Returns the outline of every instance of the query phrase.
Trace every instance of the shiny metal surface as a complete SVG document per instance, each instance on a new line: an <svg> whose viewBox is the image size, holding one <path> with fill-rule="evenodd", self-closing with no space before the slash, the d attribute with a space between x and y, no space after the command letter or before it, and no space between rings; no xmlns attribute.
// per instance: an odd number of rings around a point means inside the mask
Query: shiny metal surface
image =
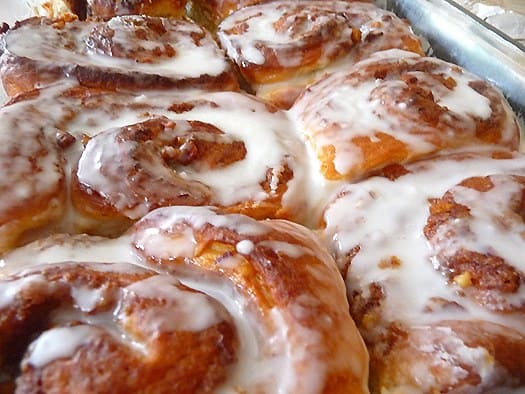
<svg viewBox="0 0 525 394"><path fill-rule="evenodd" d="M459 4L487 23L495 27L519 42L525 46L525 1L521 0L452 0Z"/></svg>
<svg viewBox="0 0 525 394"><path fill-rule="evenodd" d="M415 32L426 38L429 42L436 56L460 65L475 74L492 82L502 90L521 119L525 119L525 47L473 15L457 4L449 0L379 0L377 3L409 21Z"/></svg>

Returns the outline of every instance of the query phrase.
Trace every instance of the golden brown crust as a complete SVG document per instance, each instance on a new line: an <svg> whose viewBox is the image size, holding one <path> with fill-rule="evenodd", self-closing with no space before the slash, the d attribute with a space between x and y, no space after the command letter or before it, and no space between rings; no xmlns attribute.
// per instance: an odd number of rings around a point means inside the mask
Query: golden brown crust
<svg viewBox="0 0 525 394"><path fill-rule="evenodd" d="M110 0L92 0L87 2L86 13L88 17L97 17L108 18L119 15L128 15L132 14L153 16L162 17L171 17L182 18L185 14L185 9L187 0L134 0L130 1Z"/></svg>
<svg viewBox="0 0 525 394"><path fill-rule="evenodd" d="M183 122L189 129L189 133L184 127L179 131L180 137L174 132L172 141L161 137L177 127L177 123L166 118L155 118L141 123L124 127L114 138L121 143L131 142L137 147L129 153L129 158L121 158L116 173L101 168L101 177L106 175L110 184L118 183L123 177L127 180L120 193L130 197L127 208L131 209L144 201L148 201L148 209L152 210L162 206L177 205L209 205L211 200L211 191L203 183L181 178L176 171L177 165L190 165L194 163L211 168L222 167L238 160L243 160L246 153L243 142L237 141L222 143L218 141L212 142L206 138L219 137L223 132L211 125L195 121ZM111 195L105 197L105 190L95 189L89 184L82 183L76 175L72 181L72 200L76 210L100 221L121 222L129 226L130 220L116 205L118 204ZM158 177L154 171L156 166L166 169L172 176L168 178ZM87 150L100 139L105 138L103 134L95 137L87 144ZM111 163L99 163L108 167L114 165L113 159Z"/></svg>
<svg viewBox="0 0 525 394"><path fill-rule="evenodd" d="M421 311L428 314L452 309L459 320L432 319L409 325L399 319L384 320L389 295L388 282L374 281L361 288L348 285L349 307L345 301L344 289L330 259L311 234L289 223L266 221L266 233L249 232L258 226L235 216L234 224L222 220L204 222L187 206L180 211L186 219L167 226L161 209L139 222L125 235L133 239L133 255L151 269L137 274L97 271L96 264L66 263L0 278L0 392L134 392L215 392L240 361L240 336L230 316L199 333L183 331L154 335L140 328L150 311L165 304L163 298L123 300L129 285L157 276L178 276L203 286L227 283L227 300L243 307L242 320L249 321L253 312L262 318L261 331L268 354L285 348L294 370L305 384L288 379L286 387L299 394L310 384L325 394L366 392L367 355L346 310L350 310L366 341L371 357L370 389L375 393L469 393L476 390L509 389L525 386L525 335L513 328L482 320L461 320L468 315L461 303L445 297L430 298ZM243 141L225 136L219 126L191 119L187 121L190 131L167 141L158 137L179 122L151 116L149 105L139 100L132 104L149 120L123 127L115 139L139 146L131 153L133 165L119 167L113 183L126 178L128 188L118 192L134 198L130 210L146 200L147 209L125 214L104 189L79 180L78 172L72 175L71 195L75 210L85 221L74 229L116 237L149 210L176 205L216 205L216 212L247 214L256 219L296 217L302 205L285 205L285 197L298 172L292 160L267 169L257 184L266 199L249 199L229 205L216 200L209 186L188 179L182 168L220 169L244 160L249 154ZM420 155L405 140L378 127L370 134L360 131L349 140L355 145L354 157L362 156L365 163L346 173L338 167L340 146L318 144L316 138L307 136L318 154L322 174L328 179L353 181L376 175L393 183L417 171L406 164L448 148L500 144L504 150L492 154L495 159L510 160L517 145L516 119L505 122L508 113L499 94L483 81L471 81L466 85L487 100L491 116L477 115L465 123L437 101L436 92L453 91L459 83L436 65L419 59L416 66L402 65L399 80L392 76L392 62L357 70L353 76L399 82L399 90L379 87L367 98L370 103L392 103L384 117L402 124L414 121L421 128L414 133L435 147ZM420 237L437 249L425 262L446 278L442 286L456 289L455 297L474 300L478 308L520 321L525 305L520 299L525 274L490 248L481 251L464 246L443 250L443 239L462 241L472 230L462 223L473 220L474 212L454 193L469 188L483 200L503 180L519 188L495 223L504 230L525 220L525 177L521 175L472 177L427 200L429 217ZM98 98L123 90L178 89L239 90L235 75L230 69L221 74L175 79L130 71L107 74L107 70L73 64L60 68L42 66L37 60L5 55L0 66L12 105L40 94L32 88L53 83L68 74L82 86L66 92L87 107L105 103ZM312 30L305 46L283 52L288 61L300 52L303 60L283 68L276 50L255 45L265 59L266 65L240 63L238 67L253 85L284 84L256 94L280 108L289 108L307 81L312 82L327 69L317 66L323 50L339 32L333 17L323 31ZM55 360L42 368L29 361L34 348L29 345L42 332L56 328L63 308L78 318L78 293L103 290L96 307L84 316L64 323L70 328L80 327L99 312L114 316L117 309L128 315L125 323L117 322L135 342L147 342L148 355L96 326L97 340L80 346L72 357ZM66 176L60 174L57 190L22 202L10 211L0 211L0 253L18 244L22 233L53 222L63 214ZM139 14L183 17L187 1L134 1L94 0L89 3L69 2L79 18ZM87 44L96 54L146 64L177 55L171 44L149 51L123 48L107 24L92 29ZM268 2L263 0L190 1L190 16L213 32L225 17L246 6ZM382 32L366 34L356 28L362 16L344 15L343 20L354 18L351 37L338 47L329 62L340 60L350 51L354 60L364 59L381 47ZM60 158L81 140L89 148L99 137L77 136L60 129L55 139ZM382 273L404 270L407 260L392 252L373 262ZM368 247L358 242L340 258L342 276L353 276L352 265ZM174 102L167 111L181 116L205 103L211 113L216 103L201 98L192 102ZM290 26L284 17L275 23L276 32L299 31L311 22L313 13L298 16ZM12 294L3 284L35 277L35 283L17 294L14 304L4 308L2 302ZM402 48L422 55L419 40L409 33L400 38ZM176 180L173 185L151 168L155 154ZM153 35L163 34L163 25L154 19L147 23ZM74 21L69 16L52 22L59 31ZM34 173L43 159L36 153L29 165ZM80 112L66 110L62 125L78 116ZM374 22L378 27L393 22L387 14ZM107 112L118 114L126 108L112 103ZM242 35L246 22L227 32ZM379 225L371 237L381 238L384 227ZM309 108L304 112L325 114L325 109ZM385 219L398 213L387 209L381 213ZM205 32L191 36L200 45ZM215 305L222 317L231 311ZM326 92L313 98L320 102L329 96ZM341 131L337 125L321 138ZM455 124L469 135L455 134ZM133 39L140 40L150 33L140 32ZM178 283L178 291L192 292ZM268 112L277 113L277 109L268 104ZM319 371L321 378L307 379ZM360 114L344 121L351 124ZM410 297L396 299L402 305ZM278 335L289 335L280 343ZM433 127L443 133L427 132ZM456 159L466 161L469 153Z"/></svg>
<svg viewBox="0 0 525 394"><path fill-rule="evenodd" d="M72 84L53 86L16 96L2 111L6 131L4 144L13 155L0 155L5 162L5 193L14 197L5 199L0 209L5 244L1 252L18 245L21 233L49 224L39 232L32 232L20 242L27 242L49 232L64 231L117 237L136 220L151 210L167 205L217 205L230 212L242 213L257 218L273 218L298 219L306 216L304 210L305 198L302 188L304 173L300 165L304 148L298 138L289 138L290 122L283 112L253 97L236 92L222 92L188 95L173 95L155 91L143 95L86 88ZM19 180L16 187L7 184L11 172ZM241 122L231 122L234 114L245 120ZM30 194L27 199L16 195L17 191ZM72 171L66 183L65 171ZM106 131L107 124L117 126Z"/></svg>
<svg viewBox="0 0 525 394"><path fill-rule="evenodd" d="M2 124L1 143L4 149L0 157L3 174L0 184L0 189L2 197L0 207L0 254L51 231L72 231L72 218L66 214L70 206L69 192L69 174L66 175L66 168L73 168L76 163L70 163L78 158L74 152L81 149L82 134L95 133L102 123L116 119L114 115L126 110L128 114L145 112L152 107L143 103L132 103L131 95L115 94L78 87L63 86L32 91L18 96L1 109ZM78 123L81 113L87 117Z"/></svg>
<svg viewBox="0 0 525 394"><path fill-rule="evenodd" d="M88 18L99 18L106 19L120 15L143 15L163 17L167 17L184 18L187 0L82 0L43 0L39 6L43 14L50 17L61 17L68 14L76 15L81 20Z"/></svg>
<svg viewBox="0 0 525 394"><path fill-rule="evenodd" d="M37 119L31 121L31 117L38 117L39 113L35 111L23 115L30 117L30 121L25 121L16 115L16 108L11 111L7 109L3 114L2 120L4 129L0 138L3 150L0 159L0 164L2 168L2 177L0 184L0 254L17 246L23 236L27 232L46 225L56 224L62 217L65 211L66 192L65 175L62 167L63 159L62 152L57 148L54 136L45 134L35 123Z"/></svg>
<svg viewBox="0 0 525 394"><path fill-rule="evenodd" d="M189 17L201 24L213 32L217 29L217 27L222 20L236 10L249 6L265 2L264 0L208 0L210 1L202 0L194 0L189 2L190 4L189 13Z"/></svg>

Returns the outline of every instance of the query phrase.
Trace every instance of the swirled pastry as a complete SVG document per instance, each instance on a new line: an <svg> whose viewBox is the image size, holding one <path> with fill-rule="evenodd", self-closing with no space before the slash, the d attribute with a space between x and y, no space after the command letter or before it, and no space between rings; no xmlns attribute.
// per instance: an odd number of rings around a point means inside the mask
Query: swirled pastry
<svg viewBox="0 0 525 394"><path fill-rule="evenodd" d="M14 275L0 282L2 290L15 292L11 300L2 297L2 315L0 319L1 351L10 356L2 359L2 371L20 374L16 382L16 392L170 392L206 392L225 379L227 367L233 363L236 341L232 326L225 310L216 301L201 293L190 290L174 278L124 264L63 263L29 269L19 275Z"/></svg>
<svg viewBox="0 0 525 394"><path fill-rule="evenodd" d="M126 236L114 240L59 236L31 244L8 255L3 261L0 304L0 348L5 356L0 361L0 366L21 391L115 392L165 392L336 393L366 393L367 353L349 314L342 280L333 261L312 232L291 222L271 220L259 222L242 215L223 215L207 207L170 207L154 211L138 222Z"/></svg>
<svg viewBox="0 0 525 394"><path fill-rule="evenodd" d="M290 107L294 100L306 85L337 69L343 69L377 51L395 48L403 49L423 54L420 41L411 31L409 26L395 15L369 3L337 1L295 1L281 0L244 8L233 13L221 23L217 34L228 55L237 65L242 75L251 86L256 94L284 108Z"/></svg>
<svg viewBox="0 0 525 394"><path fill-rule="evenodd" d="M387 167L382 174L344 187L325 211L325 235L346 280L351 312L367 343L371 358L371 391L376 393L495 392L519 392L525 388L525 364L521 355L525 350L525 269L522 252L525 246L525 155L515 153L487 151L483 153L458 153L421 161L410 165Z"/></svg>
<svg viewBox="0 0 525 394"><path fill-rule="evenodd" d="M442 150L464 146L497 145L516 151L519 146L519 129L516 116L501 93L487 82L476 77L459 67L436 58L413 56L407 52L387 51L357 64L347 71L335 73L309 87L296 102L293 109L300 130L315 154L321 171L325 178L355 180L391 164L408 162Z"/></svg>
<svg viewBox="0 0 525 394"><path fill-rule="evenodd" d="M304 148L299 139L290 132L291 125L284 113L252 97L234 92L216 92L179 101L174 100L167 113L168 118L156 118L140 123L106 131L95 136L88 142L79 162L73 185L73 202L78 211L99 221L95 227L108 226L104 221L136 220L154 208L170 205L219 205L231 212L240 212L256 218L300 218L305 202L303 187L306 174L303 163Z"/></svg>
<svg viewBox="0 0 525 394"><path fill-rule="evenodd" d="M234 71L221 50L207 31L195 24L182 20L141 16L121 16L105 21L80 21L66 17L59 20L35 17L20 22L3 34L0 39L0 70L5 89L10 96L49 84L66 76L76 79L81 85L105 89L136 90L156 88L198 88L208 90L238 90L238 85Z"/></svg>

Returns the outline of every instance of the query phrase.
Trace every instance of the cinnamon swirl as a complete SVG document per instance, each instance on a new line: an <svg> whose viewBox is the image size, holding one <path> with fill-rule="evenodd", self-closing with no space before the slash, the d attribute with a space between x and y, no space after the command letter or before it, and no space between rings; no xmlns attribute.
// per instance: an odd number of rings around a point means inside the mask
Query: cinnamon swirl
<svg viewBox="0 0 525 394"><path fill-rule="evenodd" d="M31 18L18 23L0 37L0 70L5 90L10 96L46 85L65 77L75 78L83 86L116 90L139 90L157 88L198 88L206 90L238 90L238 85L235 73L222 52L209 34L196 24L182 20L141 16L121 16L105 21L79 21L67 16L61 19Z"/></svg>
<svg viewBox="0 0 525 394"><path fill-rule="evenodd" d="M479 393L484 392L517 392L525 387L525 364L520 356L525 349L525 269L521 252L525 246L525 156L516 153L488 151L484 153L458 153L421 161L410 165L387 167L382 174L344 187L325 211L325 236L345 277L351 312L367 344L371 358L371 391L375 393L406 392L430 393L439 392Z"/></svg>
<svg viewBox="0 0 525 394"><path fill-rule="evenodd" d="M306 174L302 163L304 148L299 139L290 133L291 126L284 113L247 95L233 92L217 92L172 102L166 117L153 119L121 128L106 131L95 136L87 144L80 159L73 182L73 200L76 210L95 221L95 228L107 228L107 221L113 222L135 220L157 207L171 205L212 205L224 207L227 211L243 213L256 218L290 218L300 220L305 204L303 189Z"/></svg>
<svg viewBox="0 0 525 394"><path fill-rule="evenodd" d="M423 55L420 41L411 31L409 26L395 15L369 3L337 1L305 1L301 2L281 0L244 8L233 13L219 25L218 36L229 57L237 64L242 75L251 86L256 94L284 108L289 108L304 86L337 69L343 69L377 51L395 48L405 49Z"/></svg>
<svg viewBox="0 0 525 394"><path fill-rule="evenodd" d="M17 392L173 392L210 392L226 379L227 368L233 364L238 343L233 324L224 307L210 297L190 289L173 277L124 263L82 263L65 262L51 265L32 267L19 274L10 275L0 281L2 296L0 327L1 336L0 347L3 355L0 367L14 382Z"/></svg>
<svg viewBox="0 0 525 394"><path fill-rule="evenodd" d="M359 63L347 71L335 73L309 87L296 102L292 111L298 122L301 131L318 160L318 166L325 178L355 180L368 175L387 165L407 162L430 155L441 150L465 146L498 145L516 151L519 146L519 129L516 116L503 96L496 88L459 67L436 58L414 56L406 52L386 51Z"/></svg>
<svg viewBox="0 0 525 394"><path fill-rule="evenodd" d="M294 223L276 220L258 221L239 214L224 215L208 207L169 207L153 211L136 224L127 235L113 240L83 236L57 236L28 245L2 259L0 332L2 353L11 355L0 360L2 369L15 382L19 390L122 392L190 392L329 393L366 393L368 359L362 340L349 316L343 282L332 259L312 232Z"/></svg>

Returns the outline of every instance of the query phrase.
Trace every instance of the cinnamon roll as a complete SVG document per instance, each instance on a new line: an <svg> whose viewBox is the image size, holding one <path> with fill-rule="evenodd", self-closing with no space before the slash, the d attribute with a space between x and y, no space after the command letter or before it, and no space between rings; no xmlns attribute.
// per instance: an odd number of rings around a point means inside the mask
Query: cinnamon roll
<svg viewBox="0 0 525 394"><path fill-rule="evenodd" d="M484 151L458 153L445 155L403 166L388 166L380 175L343 187L326 210L324 216L324 235L346 280L351 312L367 344L371 359L371 391L375 393L412 392L424 393L447 392L473 393L488 392L521 392L525 387L525 364L521 355L525 350L525 268L521 251L525 246L525 155L516 153Z"/></svg>
<svg viewBox="0 0 525 394"><path fill-rule="evenodd" d="M302 187L306 173L302 164L304 148L299 139L290 133L291 126L284 113L247 95L233 92L223 92L196 96L178 102L174 100L165 117L155 118L139 123L102 132L90 139L81 155L73 181L72 196L76 210L94 221L94 229L107 228L107 221L126 224L161 206L176 205L212 205L224 207L228 212L240 212L256 218L293 218L299 221L305 202Z"/></svg>
<svg viewBox="0 0 525 394"><path fill-rule="evenodd" d="M366 176L388 165L406 163L435 153L442 150L468 146L497 145L514 151L519 148L519 128L516 116L501 93L489 83L478 78L457 66L435 58L414 56L406 52L387 51L375 55L370 59L360 62L347 71L335 73L307 88L297 101L292 110L300 129L315 155L321 172L326 179L356 180Z"/></svg>
<svg viewBox="0 0 525 394"><path fill-rule="evenodd" d="M208 207L169 207L153 211L136 224L126 235L116 239L58 236L30 244L3 258L0 285L0 347L5 355L0 361L3 374L16 384L18 390L35 391L103 392L162 392L339 393L367 393L367 352L349 314L342 280L332 259L312 232L294 223L276 220L259 221L237 214L226 215Z"/></svg>
<svg viewBox="0 0 525 394"><path fill-rule="evenodd" d="M65 77L76 79L81 85L112 90L139 90L157 88L195 88L207 90L238 90L237 76L221 50L206 31L193 23L182 20L141 16L121 16L105 21L81 21L67 17L58 20L34 17L18 23L0 37L0 70L5 90L10 96L49 84Z"/></svg>
<svg viewBox="0 0 525 394"><path fill-rule="evenodd" d="M346 69L349 65L369 56L376 51L397 48L423 54L421 43L406 23L393 14L370 3L335 1L296 1L280 0L241 9L233 13L220 24L217 34L228 55L237 65L242 75L258 95L284 108L289 108L295 99L306 85L337 69Z"/></svg>
<svg viewBox="0 0 525 394"><path fill-rule="evenodd" d="M209 392L226 379L227 370L234 362L238 343L233 324L225 308L209 296L186 287L173 277L124 263L79 263L65 262L46 266L36 266L21 273L3 278L0 282L2 293L0 328L1 335L0 348L5 356L0 365L4 376L8 375L17 392L173 392Z"/></svg>

